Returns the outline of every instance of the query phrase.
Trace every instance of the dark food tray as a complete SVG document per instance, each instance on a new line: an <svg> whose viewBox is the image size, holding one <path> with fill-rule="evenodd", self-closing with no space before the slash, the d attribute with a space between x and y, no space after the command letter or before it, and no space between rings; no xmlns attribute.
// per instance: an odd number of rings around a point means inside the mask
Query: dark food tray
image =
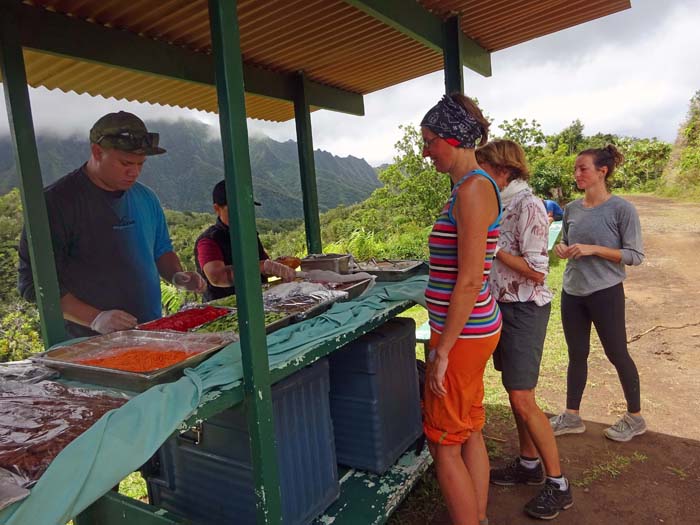
<svg viewBox="0 0 700 525"><path fill-rule="evenodd" d="M157 384L171 382L181 377L183 369L197 365L227 344L238 338L229 333L196 334L176 332L164 332L128 330L95 337L47 351L32 357L32 361L40 362L46 366L59 370L63 378L78 380L84 383L106 386L136 392L142 392ZM109 347L136 347L145 345L167 347L171 349L180 349L193 352L191 356L177 363L164 368L149 372L133 372L81 364L73 360L97 357L109 351Z"/></svg>
<svg viewBox="0 0 700 525"><path fill-rule="evenodd" d="M349 271L352 273L365 272L376 276L378 281L383 282L400 281L419 274L427 272L427 264L421 260L392 260L384 259L374 262L356 262L356 266Z"/></svg>

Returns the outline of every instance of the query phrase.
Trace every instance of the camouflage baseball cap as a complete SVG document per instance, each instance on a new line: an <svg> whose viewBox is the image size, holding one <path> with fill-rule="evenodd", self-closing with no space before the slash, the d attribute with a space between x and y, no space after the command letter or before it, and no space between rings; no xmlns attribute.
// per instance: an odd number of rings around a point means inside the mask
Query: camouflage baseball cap
<svg viewBox="0 0 700 525"><path fill-rule="evenodd" d="M162 148L158 147L159 133L149 133L143 121L134 114L124 111L114 112L103 116L95 123L90 131L90 142L108 148L116 149L142 155L157 155L167 152Z"/></svg>

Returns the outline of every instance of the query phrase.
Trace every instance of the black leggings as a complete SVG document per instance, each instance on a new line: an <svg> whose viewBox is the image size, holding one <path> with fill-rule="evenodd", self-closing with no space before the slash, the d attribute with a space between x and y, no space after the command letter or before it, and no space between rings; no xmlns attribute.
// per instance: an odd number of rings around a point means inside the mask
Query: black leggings
<svg viewBox="0 0 700 525"><path fill-rule="evenodd" d="M625 318L625 301L623 284L621 283L612 287L598 291L588 296L574 296L562 291L561 306L563 329L568 347L569 361L567 377L567 409L579 410L587 379L587 361L590 349L590 341L591 323L595 327L607 357L616 369L625 395L628 412L635 413L640 411L640 383L637 368L627 349Z"/></svg>

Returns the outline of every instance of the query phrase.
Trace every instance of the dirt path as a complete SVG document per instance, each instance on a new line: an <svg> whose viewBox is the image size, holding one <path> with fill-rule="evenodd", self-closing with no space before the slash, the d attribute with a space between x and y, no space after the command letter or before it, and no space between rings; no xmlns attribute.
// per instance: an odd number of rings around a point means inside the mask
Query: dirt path
<svg viewBox="0 0 700 525"><path fill-rule="evenodd" d="M585 434L561 436L558 440L564 472L576 481L574 506L560 515L556 522L569 525L645 524L691 525L700 524L700 205L682 203L650 196L629 197L638 209L642 222L646 259L641 266L629 269L625 285L627 301L627 324L630 349L640 372L643 411L649 427L648 433L627 443L616 443L603 438L602 431L625 411L624 398L615 370L605 358L601 348L594 345L589 363L589 376L582 409L588 430ZM521 506L537 493L538 487L490 488L489 519L493 525L543 523L525 516ZM516 454L517 435L512 425L492 423L484 430L488 434L504 438L503 457ZM565 386L556 390L539 392L548 407L563 407ZM441 507L428 522L436 525L450 523ZM430 484L431 497L440 500L434 484Z"/></svg>

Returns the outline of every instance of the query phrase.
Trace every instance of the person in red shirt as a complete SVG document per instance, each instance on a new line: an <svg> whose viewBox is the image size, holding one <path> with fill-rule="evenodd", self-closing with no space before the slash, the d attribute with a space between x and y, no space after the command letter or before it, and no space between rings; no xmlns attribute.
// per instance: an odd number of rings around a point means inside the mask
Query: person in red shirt
<svg viewBox="0 0 700 525"><path fill-rule="evenodd" d="M235 294L228 216L228 209L225 185L225 181L221 180L214 188L212 194L214 212L217 216L217 221L200 235L195 242L195 262L199 273L203 276L207 283L207 288L203 295L205 302ZM261 282L267 282L267 276L276 276L287 282L294 280L296 272L290 267L270 259L256 233L261 277Z"/></svg>

